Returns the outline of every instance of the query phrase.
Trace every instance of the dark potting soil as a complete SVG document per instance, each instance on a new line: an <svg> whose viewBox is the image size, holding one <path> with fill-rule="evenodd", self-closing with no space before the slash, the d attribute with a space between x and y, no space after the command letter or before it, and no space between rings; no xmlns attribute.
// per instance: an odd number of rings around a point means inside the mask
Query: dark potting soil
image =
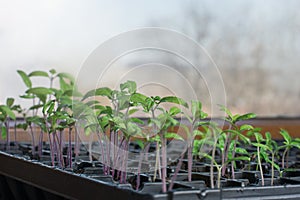
<svg viewBox="0 0 300 200"><path fill-rule="evenodd" d="M223 194L233 195L229 192L224 191L231 188L242 188L243 192L247 188L252 188L259 193L262 191L266 192L271 182L270 171L270 166L266 164L263 165L265 186L265 190L256 189L262 185L262 180L258 171L254 171L258 168L256 163L249 163L244 165L244 170L235 172L235 179L231 179L230 177L221 177L221 190L210 190L210 165L201 161L202 160L194 162L193 166L192 181L188 182L187 165L187 160L184 160L173 186L172 195L176 195L183 198L182 194L189 191L193 194L195 193L202 198L207 199L211 197L219 197L221 191ZM64 169L67 171L95 181L103 182L124 189L135 191L136 187L137 175L133 173L128 173L126 183L119 184L117 177L113 177L112 175L105 175L103 164L95 159L90 162L90 155L83 144L80 148L79 156L75 157L72 158L72 167L68 166ZM41 155L32 155L32 149L30 144L22 143L17 144L12 143L8 149L6 145L0 144L0 150L16 156L20 156L28 160L38 161L47 165L52 166L51 160L49 147L46 143ZM159 199L162 194L162 184L160 179L153 180L154 175L153 171L140 174L140 186L138 192L147 194L158 195L155 198ZM283 172L281 178L279 172L275 170L275 178L274 185L282 185L286 188L286 185L300 185L300 172L297 168L296 170L288 170ZM31 190L35 190L41 195L34 197L21 191L20 195L27 195L29 199L48 199L59 199L59 197L55 197L55 194L42 192L37 189L31 189ZM6 190L9 185L18 184L5 177L0 177L1 187L2 190ZM170 183L170 181L174 175L176 164L175 162L173 166L167 168L167 188ZM19 199L13 195L15 191L11 191L0 197L0 199ZM297 166L299 156L295 153L290 166ZM149 167L147 163L143 163L145 169ZM216 169L214 167L214 176L217 177ZM138 152L136 147L130 147ZM64 154L65 164L67 158ZM30 192L30 187L25 190ZM68 152L64 149L65 154ZM133 161L137 165L137 161ZM171 195L169 191L167 195ZM38 150L36 147L36 153ZM133 167L135 165L131 163ZM214 184L216 185L216 180Z"/></svg>

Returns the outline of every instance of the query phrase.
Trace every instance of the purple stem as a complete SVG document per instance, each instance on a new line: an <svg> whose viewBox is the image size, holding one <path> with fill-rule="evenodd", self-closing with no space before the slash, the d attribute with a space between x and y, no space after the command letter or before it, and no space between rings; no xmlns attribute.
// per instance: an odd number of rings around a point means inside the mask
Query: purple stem
<svg viewBox="0 0 300 200"><path fill-rule="evenodd" d="M166 174L167 159L166 144L166 139L164 138L162 134L159 136L161 136L162 148L161 147L162 159L161 157L162 161L161 163L162 179L162 191L163 193L167 192L166 181L167 172Z"/></svg>
<svg viewBox="0 0 300 200"><path fill-rule="evenodd" d="M52 142L50 133L48 133L49 144L50 148L50 156L51 158L52 166L54 166L54 158L55 154L54 156L54 150Z"/></svg>
<svg viewBox="0 0 300 200"><path fill-rule="evenodd" d="M71 144L72 139L71 136L72 130L73 129L69 128L69 136L68 141L69 139L68 143L69 142L68 146L69 146L68 150L69 150L68 154L69 156L68 155L69 159L68 157L69 165L70 169L72 166L72 142Z"/></svg>
<svg viewBox="0 0 300 200"><path fill-rule="evenodd" d="M7 141L6 139L7 147L6 145L7 150L10 150L10 140L9 125L9 119L7 119L7 121L5 123L7 133L6 137Z"/></svg>
<svg viewBox="0 0 300 200"><path fill-rule="evenodd" d="M234 146L232 154L232 158L234 159L235 155L236 146L238 138L238 135L236 135L234 142ZM232 179L235 179L234 162L233 160L231 163L231 167Z"/></svg>
<svg viewBox="0 0 300 200"><path fill-rule="evenodd" d="M146 149L143 149L140 153L140 155L138 167L137 181L136 186L136 190L138 190L140 185L140 176L142 163L145 152Z"/></svg>
<svg viewBox="0 0 300 200"><path fill-rule="evenodd" d="M181 156L177 165L176 168L174 175L172 177L171 182L169 186L168 190L171 191L174 185L174 181L176 180L177 176L178 173L181 168L182 162L185 152L185 150L181 155Z"/></svg>
<svg viewBox="0 0 300 200"><path fill-rule="evenodd" d="M145 148L145 161L148 161L148 154L150 147L150 143L148 143Z"/></svg>
<svg viewBox="0 0 300 200"><path fill-rule="evenodd" d="M224 176L226 171L227 166L226 162L228 158L228 157L230 142L231 133L227 133L229 134L225 136L227 136L225 140L224 149L224 154L222 154L222 167L223 165L222 172L222 176Z"/></svg>
<svg viewBox="0 0 300 200"><path fill-rule="evenodd" d="M188 181L191 182L192 180L192 160L193 162L192 157L192 148L193 148L192 146L188 146Z"/></svg>
<svg viewBox="0 0 300 200"><path fill-rule="evenodd" d="M38 146L39 154L40 158L42 155L43 141L43 131L41 130L39 138L39 145Z"/></svg>
<svg viewBox="0 0 300 200"><path fill-rule="evenodd" d="M30 126L29 125L32 139L32 155L36 154L35 153L35 142L33 129L31 125Z"/></svg>
<svg viewBox="0 0 300 200"><path fill-rule="evenodd" d="M101 150L102 163L103 165L105 175L106 173L106 165L104 152L104 148L102 140L102 137L100 132L97 133L99 134L97 134Z"/></svg>
<svg viewBox="0 0 300 200"><path fill-rule="evenodd" d="M14 125L14 136L15 142L17 145L17 127L16 120L14 120L15 124Z"/></svg>

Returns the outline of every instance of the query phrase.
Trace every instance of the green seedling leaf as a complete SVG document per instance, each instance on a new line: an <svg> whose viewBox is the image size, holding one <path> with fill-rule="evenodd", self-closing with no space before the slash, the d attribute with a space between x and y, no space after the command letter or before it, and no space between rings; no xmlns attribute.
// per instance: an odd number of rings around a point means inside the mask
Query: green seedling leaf
<svg viewBox="0 0 300 200"><path fill-rule="evenodd" d="M144 123L141 119L137 118L130 118L130 121L133 122L140 124L144 124Z"/></svg>
<svg viewBox="0 0 300 200"><path fill-rule="evenodd" d="M265 134L266 138L267 141L271 141L271 136L270 132L266 132Z"/></svg>
<svg viewBox="0 0 300 200"><path fill-rule="evenodd" d="M204 133L198 130L194 130L193 133L194 136L202 136L203 138L204 134Z"/></svg>
<svg viewBox="0 0 300 200"><path fill-rule="evenodd" d="M248 154L247 150L243 148L237 147L236 146L235 152L241 154Z"/></svg>
<svg viewBox="0 0 300 200"><path fill-rule="evenodd" d="M82 97L82 94L78 91L74 89L71 89L64 91L63 95L77 97Z"/></svg>
<svg viewBox="0 0 300 200"><path fill-rule="evenodd" d="M180 113L181 113L181 109L180 109L177 107L171 107L169 111L170 116L175 116Z"/></svg>
<svg viewBox="0 0 300 200"><path fill-rule="evenodd" d="M160 130L162 126L162 122L160 120L154 119L149 119L149 125L153 124L156 125Z"/></svg>
<svg viewBox="0 0 300 200"><path fill-rule="evenodd" d="M25 72L21 70L17 70L18 73L21 77L23 81L28 88L31 88L32 87L32 83L30 79Z"/></svg>
<svg viewBox="0 0 300 200"><path fill-rule="evenodd" d="M43 87L34 87L36 88L31 88L26 91L26 93L38 95L48 95L53 93L53 91L51 89Z"/></svg>
<svg viewBox="0 0 300 200"><path fill-rule="evenodd" d="M164 137L168 139L174 139L184 141L184 140L181 136L176 133L175 133L168 132L164 134Z"/></svg>
<svg viewBox="0 0 300 200"><path fill-rule="evenodd" d="M274 168L278 170L279 172L280 170L280 169L279 165L274 162L271 162L272 165L273 163Z"/></svg>
<svg viewBox="0 0 300 200"><path fill-rule="evenodd" d="M167 96L169 97L165 97L160 100L160 103L163 102L173 103L181 105L187 108L188 108L188 104L182 99L178 97L174 96Z"/></svg>
<svg viewBox="0 0 300 200"><path fill-rule="evenodd" d="M60 73L56 75L59 77L60 77L60 79L66 78L67 79L73 83L75 82L75 79L74 78L71 74L67 73Z"/></svg>
<svg viewBox="0 0 300 200"><path fill-rule="evenodd" d="M26 94L25 95L21 95L18 97L26 99L32 99L36 97L34 95Z"/></svg>
<svg viewBox="0 0 300 200"><path fill-rule="evenodd" d="M128 115L131 115L137 112L138 111L140 110L135 108L134 109L130 109L128 112Z"/></svg>
<svg viewBox="0 0 300 200"><path fill-rule="evenodd" d="M140 140L137 140L135 141L141 149L144 149L145 143L144 145L144 141Z"/></svg>
<svg viewBox="0 0 300 200"><path fill-rule="evenodd" d="M48 73L44 71L34 71L32 72L27 76L31 77L36 76L45 77L49 77Z"/></svg>
<svg viewBox="0 0 300 200"><path fill-rule="evenodd" d="M252 119L256 117L256 114L252 113L246 113L248 114L241 115L238 117L237 117L236 121L240 121L245 120Z"/></svg>
<svg viewBox="0 0 300 200"><path fill-rule="evenodd" d="M28 109L30 110L33 110L38 109L44 106L43 104L38 104L36 105L32 106Z"/></svg>
<svg viewBox="0 0 300 200"><path fill-rule="evenodd" d="M138 93L133 93L135 94L131 95L130 100L131 101L134 103L136 103L141 104L144 108L146 105L146 101L147 97L145 95Z"/></svg>
<svg viewBox="0 0 300 200"><path fill-rule="evenodd" d="M4 126L2 126L1 129L1 135L2 139L6 139L7 135L7 128Z"/></svg>
<svg viewBox="0 0 300 200"><path fill-rule="evenodd" d="M85 103L87 106L92 106L96 104L99 104L100 102L96 100L92 100Z"/></svg>
<svg viewBox="0 0 300 200"><path fill-rule="evenodd" d="M6 103L6 104L10 109L14 103L15 99L14 101L14 98L7 98Z"/></svg>
<svg viewBox="0 0 300 200"><path fill-rule="evenodd" d="M26 123L20 123L22 124L16 124L18 125L15 127L19 128L23 128L21 129L26 130L28 126L28 124Z"/></svg>
<svg viewBox="0 0 300 200"><path fill-rule="evenodd" d="M244 161L250 161L250 157L246 156L238 156L240 157L236 157L228 159L228 162L235 161L243 160Z"/></svg>
<svg viewBox="0 0 300 200"><path fill-rule="evenodd" d="M225 112L231 119L233 119L233 115L229 109L223 105L218 105L220 106L220 110Z"/></svg>
<svg viewBox="0 0 300 200"><path fill-rule="evenodd" d="M282 129L281 128L280 133L283 137L285 141L289 144L291 143L292 139L288 132L286 130Z"/></svg>
<svg viewBox="0 0 300 200"><path fill-rule="evenodd" d="M241 125L240 130L242 131L246 131L253 130L254 127L250 125L246 124L242 124L244 125Z"/></svg>
<svg viewBox="0 0 300 200"><path fill-rule="evenodd" d="M256 139L257 142L260 143L263 141L264 141L264 140L261 134L257 132L255 132L254 135Z"/></svg>
<svg viewBox="0 0 300 200"><path fill-rule="evenodd" d="M5 105L1 105L0 108L0 112L2 109L2 112L6 113L11 119L15 120L16 118L15 114L14 113L9 107Z"/></svg>
<svg viewBox="0 0 300 200"><path fill-rule="evenodd" d="M294 140L290 143L291 145L292 146L300 149L300 145L299 142L298 142Z"/></svg>
<svg viewBox="0 0 300 200"><path fill-rule="evenodd" d="M41 102L46 103L47 97L47 95L41 94L40 94L35 95L39 98Z"/></svg>
<svg viewBox="0 0 300 200"><path fill-rule="evenodd" d="M90 108L93 109L97 110L96 111L96 115L98 116L102 114L106 114L104 113L108 114L110 113L106 113L107 109L105 106L99 105L94 105Z"/></svg>
<svg viewBox="0 0 300 200"><path fill-rule="evenodd" d="M133 94L135 93L137 88L136 83L136 82L128 80L127 82L120 84L120 88L122 92L123 91L127 89L129 94Z"/></svg>
<svg viewBox="0 0 300 200"><path fill-rule="evenodd" d="M210 123L212 122L204 121L200 121L196 123L195 126L199 126L197 127L202 126L207 126L211 125L214 126Z"/></svg>
<svg viewBox="0 0 300 200"><path fill-rule="evenodd" d="M54 69L52 69L48 71L53 75L56 74L56 70Z"/></svg>
<svg viewBox="0 0 300 200"><path fill-rule="evenodd" d="M92 90L86 93L82 99L82 101L90 97L95 96L105 96L109 98L110 100L112 97L112 91L111 89L107 87L102 87L104 88L100 88L93 90Z"/></svg>
<svg viewBox="0 0 300 200"><path fill-rule="evenodd" d="M200 101L196 101L192 100L191 103L191 107L192 115L194 119L199 118L201 117L201 113L202 105Z"/></svg>
<svg viewBox="0 0 300 200"><path fill-rule="evenodd" d="M20 105L13 105L11 108L11 110L16 111L19 113L23 112L22 111L22 109Z"/></svg>
<svg viewBox="0 0 300 200"><path fill-rule="evenodd" d="M72 85L67 83L64 79L60 77L59 79L60 89L64 91L71 90L73 89L73 86Z"/></svg>
<svg viewBox="0 0 300 200"><path fill-rule="evenodd" d="M271 152L271 149L266 145L259 143L253 143L253 146L259 147L265 150L270 150Z"/></svg>
<svg viewBox="0 0 300 200"><path fill-rule="evenodd" d="M51 113L53 111L55 103L55 101L54 100L50 100L52 101L48 101L45 105L43 105L42 113L46 114L47 112L48 114ZM50 110L51 112L49 112Z"/></svg>

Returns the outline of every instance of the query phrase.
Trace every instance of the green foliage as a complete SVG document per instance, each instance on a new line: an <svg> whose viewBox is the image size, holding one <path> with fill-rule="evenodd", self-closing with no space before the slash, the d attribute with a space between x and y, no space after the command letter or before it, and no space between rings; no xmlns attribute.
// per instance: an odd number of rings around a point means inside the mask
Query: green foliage
<svg viewBox="0 0 300 200"><path fill-rule="evenodd" d="M43 71L32 71L34 72L29 73L28 77L35 77L33 76L42 77L49 77L48 73Z"/></svg>
<svg viewBox="0 0 300 200"><path fill-rule="evenodd" d="M166 97L162 97L164 98L160 99L160 103L165 102L178 104L183 106L187 108L188 108L188 104L182 99L178 97L174 96L170 96Z"/></svg>
<svg viewBox="0 0 300 200"><path fill-rule="evenodd" d="M0 105L0 110L1 114L4 114L2 115L7 116L14 120L16 119L15 113L11 110L12 109L5 105Z"/></svg>
<svg viewBox="0 0 300 200"><path fill-rule="evenodd" d="M105 96L109 98L110 100L112 97L112 91L111 89L107 87L102 87L104 88L100 88L93 90L92 90L88 92L83 96L82 101L90 97L97 96Z"/></svg>
<svg viewBox="0 0 300 200"><path fill-rule="evenodd" d="M112 89L108 87L102 87L91 90L83 95L78 91L75 84L75 80L70 74L64 73L58 73L56 70L52 69L48 71L33 71L28 74L21 70L17 71L22 80L27 88L24 94L19 97L32 100L33 104L28 110L33 115L26 117L26 123L17 125L17 127L25 130L30 126L35 125L41 128L43 132L49 133L75 127L76 121L81 121L86 134L97 133L101 133L105 140L109 140L104 133L115 134L118 140L123 139L130 143L132 136L142 149L151 142L156 142L158 149L165 144L167 139L185 140L176 133L172 132L172 128L179 126L185 131L188 145L194 155L200 155L211 159L214 166L220 170L226 167L227 163L233 163L238 160L250 161L250 157L246 149L240 147L240 142L257 147L260 160L271 164L272 168L279 169L279 165L274 160L280 149L284 150L283 160L291 148L300 148L300 139L293 139L287 131L282 129L280 132L284 140L284 144L279 147L268 132L263 136L258 128L244 122L257 116L253 113L239 114L234 114L227 108L221 105L220 109L226 113L225 120L229 123L229 128L222 130L214 123L207 120L208 114L203 111L203 107L201 102L196 100L192 100L189 105L184 99L174 96L168 96L164 97L156 96L147 96L138 92L136 82L129 80L120 84L118 89ZM0 120L1 134L2 138L6 138L8 130L7 120L16 120L16 113L23 111L19 105L14 105L16 99L7 97L5 105L0 105ZM32 80L37 77L44 78L50 82L49 87L38 85L33 87ZM143 111L149 114L150 119L146 123L135 116L139 111ZM222 163L218 163L212 153L218 150L226 159ZM96 99L99 96L108 98L111 106L104 105ZM211 154L203 154L198 150L202 147L213 147ZM188 124L180 124L176 117L183 115L188 119ZM253 142L250 141L249 136L254 136L257 141ZM164 104L171 105L169 110L164 108ZM59 83L59 87L55 88L54 80ZM183 107L189 109L187 113L182 110ZM42 116L38 116L41 112Z"/></svg>
<svg viewBox="0 0 300 200"><path fill-rule="evenodd" d="M18 73L21 77L23 81L28 88L31 88L32 87L32 83L29 77L25 72L21 70L17 70Z"/></svg>

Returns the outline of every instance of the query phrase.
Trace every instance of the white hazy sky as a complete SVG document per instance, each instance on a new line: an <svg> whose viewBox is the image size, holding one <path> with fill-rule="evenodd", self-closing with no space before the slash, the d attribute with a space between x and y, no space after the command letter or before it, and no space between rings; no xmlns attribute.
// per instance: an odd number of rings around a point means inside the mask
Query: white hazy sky
<svg viewBox="0 0 300 200"><path fill-rule="evenodd" d="M161 4L159 0L153 1L124 1L120 0L114 1L102 1L92 0L88 1L72 0L47 0L43 1L37 0L32 0L22 1L14 0L8 1L0 0L0 101L4 101L7 96L15 96L20 93L25 89L16 73L16 69L21 69L28 72L34 69L45 69L54 68L75 74L84 60L89 54L93 50L104 41L119 33L145 26L149 20L153 18L178 12L180 5L178 1L166 0ZM165 9L171 6L173 9Z"/></svg>
<svg viewBox="0 0 300 200"><path fill-rule="evenodd" d="M158 21L168 19L175 22L179 21L183 10L191 1L171 0L153 0L149 1L143 0L112 0L114 1L92 0L87 1L79 0L28 0L24 1L20 0L0 0L0 103L9 96L16 96L24 91L25 87L15 71L21 69L27 72L37 69L48 69L53 68L75 74L77 73L81 65L91 52L100 44L104 41L119 33L147 26L152 21ZM262 17L266 20L274 17L276 13L280 15L283 0L274 1L270 0L265 1L255 0L240 1L236 0L224 1L195 1L197 6L204 6L208 9L213 9L222 16L230 28L230 25L239 26L238 24L232 24L228 17L232 17L237 10L244 9L247 11L247 7L256 7L257 17ZM163 27L177 29L171 24L162 22ZM242 19L244 16L235 16ZM289 3L294 1L290 0Z"/></svg>

